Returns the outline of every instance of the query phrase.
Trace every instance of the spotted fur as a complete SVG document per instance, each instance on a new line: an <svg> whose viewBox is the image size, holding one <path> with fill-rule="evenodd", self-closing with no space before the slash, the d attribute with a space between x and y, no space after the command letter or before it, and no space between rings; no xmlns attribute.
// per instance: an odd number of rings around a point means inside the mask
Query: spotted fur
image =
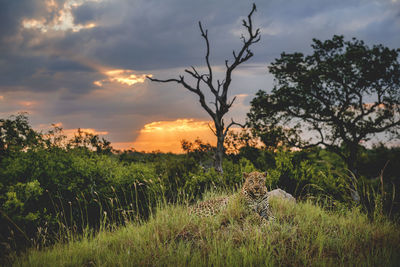
<svg viewBox="0 0 400 267"><path fill-rule="evenodd" d="M207 217L208 216L213 216L218 213L227 206L229 198L230 197L219 197L221 198L217 198L204 201L200 202L195 205L190 207L189 209L189 213Z"/></svg>
<svg viewBox="0 0 400 267"><path fill-rule="evenodd" d="M262 218L267 219L271 218L269 209L267 189L265 185L265 174L258 172L253 172L249 173L244 173L243 175L245 180L241 190L240 194L244 199L246 204L250 209L258 214ZM219 197L221 198L212 199L205 201L199 203L189 208L190 213L193 213L202 216L212 216L216 214L226 207L229 201L229 197Z"/></svg>
<svg viewBox="0 0 400 267"><path fill-rule="evenodd" d="M266 174L258 172L253 172L249 173L243 173L245 181L240 192L249 207L261 217L265 219L269 219L272 218L269 207L268 191L265 185Z"/></svg>

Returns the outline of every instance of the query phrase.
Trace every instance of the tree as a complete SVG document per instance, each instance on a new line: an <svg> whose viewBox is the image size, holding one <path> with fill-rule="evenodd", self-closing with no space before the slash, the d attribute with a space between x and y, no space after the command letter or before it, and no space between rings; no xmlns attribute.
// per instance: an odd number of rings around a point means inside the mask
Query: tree
<svg viewBox="0 0 400 267"><path fill-rule="evenodd" d="M355 165L361 144L377 134L382 133L398 135L400 131L400 65L398 60L400 49L390 49L381 45L374 45L371 49L361 41L354 38L350 41L344 41L344 37L335 35L331 40L321 41L313 39L312 47L314 51L312 55L305 56L301 53L283 54L270 65L269 70L275 77L275 84L270 95L260 90L251 103L251 109L248 115L248 125L254 129L265 140L285 143L300 148L304 148L321 145L336 153L345 160L349 169L355 172ZM313 136L307 140L300 139L300 134L305 130Z"/></svg>
<svg viewBox="0 0 400 267"><path fill-rule="evenodd" d="M208 143L203 142L198 136L194 141L195 142L191 142L186 140L181 140L181 145L182 149L187 155L188 156L193 158L196 162L200 164L200 166L205 167L207 166L208 168L212 166L212 156L215 150L215 147Z"/></svg>
<svg viewBox="0 0 400 267"><path fill-rule="evenodd" d="M184 76L180 75L178 79L174 78L171 79L161 80L154 78L146 77L152 81L167 83L168 82L175 82L181 85L188 90L198 95L201 106L211 117L214 123L214 130L210 127L217 138L217 146L215 154L215 161L214 165L216 170L221 173L223 172L222 166L222 162L224 154L224 140L230 127L236 124L233 120L226 126L223 118L233 104L236 98L228 101L228 92L232 77L232 72L241 64L250 59L253 55L250 46L260 40L260 29L254 30L251 17L256 10L256 6L254 3L252 9L247 18L247 20L243 20L242 24L246 29L248 34L247 38L242 35L243 45L239 52L233 51L233 63L229 64L229 60L225 60L226 69L224 78L221 82L218 78L215 85L213 73L209 58L210 54L210 47L207 30L204 31L201 22L199 22L200 32L206 43L206 54L205 59L208 72L203 74L199 73L193 65L190 69L185 69L185 72L191 76L196 81L194 85L187 83ZM214 100L211 107L206 101L203 86L209 89L213 96Z"/></svg>
<svg viewBox="0 0 400 267"><path fill-rule="evenodd" d="M77 133L75 133L73 138L68 142L67 147L68 148L81 148L86 149L90 151L95 151L100 154L111 154L113 149L110 142L105 139L106 138L101 138L96 134L90 133L78 128Z"/></svg>
<svg viewBox="0 0 400 267"><path fill-rule="evenodd" d="M35 147L41 143L41 135L31 128L29 124L28 118L24 112L15 116L11 116L7 119L0 119L0 161L2 157L10 153L24 150Z"/></svg>
<svg viewBox="0 0 400 267"><path fill-rule="evenodd" d="M239 154L242 149L245 148L254 148L256 149L258 145L258 139L254 136L252 134L248 129L243 128L240 132L229 131L226 137L225 142L225 151L229 154Z"/></svg>

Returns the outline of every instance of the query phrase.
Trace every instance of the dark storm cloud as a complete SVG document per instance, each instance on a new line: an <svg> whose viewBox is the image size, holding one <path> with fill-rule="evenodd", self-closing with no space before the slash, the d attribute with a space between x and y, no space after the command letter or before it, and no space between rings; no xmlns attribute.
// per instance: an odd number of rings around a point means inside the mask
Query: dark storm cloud
<svg viewBox="0 0 400 267"><path fill-rule="evenodd" d="M198 29L197 21L201 20L209 32L212 49L211 54L213 63L222 65L225 59L231 59L231 51L240 47L240 18L248 13L251 5L251 1L185 1L179 0L149 1L109 1L87 2L72 9L75 24L93 22L99 27L78 32L68 32L60 37L35 36L26 38L39 38L38 44L33 47L26 41L20 45L20 51L41 50L43 56L49 51L65 51L69 53L79 53L86 58L94 58L109 65L138 70L148 70L171 67L182 67L202 64L205 47ZM395 5L388 1L375 2L371 1L321 1L311 0L301 1L257 1L258 11L255 16L255 22L262 26L263 34L261 43L254 46L255 57L252 62L267 62L278 56L282 50L293 51L293 50L308 51L312 37L324 39L329 38L334 34L344 33L349 39L375 26L380 29L379 33L385 43L393 45L400 40L394 33L400 29L398 24L393 23L397 13L385 14L385 19L372 23L365 29L346 30L346 21L351 20L354 14L367 16L380 14ZM3 10L11 10L16 13L12 20L16 26L26 14L31 16L36 13L40 14L38 4L29 6L11 4ZM395 25L396 26L382 28L377 24ZM375 36L361 35L368 40ZM15 31L22 27L13 26ZM236 36L232 34L234 30L238 32Z"/></svg>
<svg viewBox="0 0 400 267"><path fill-rule="evenodd" d="M0 63L0 93L15 90L18 86L19 90L38 92L46 92L56 91L62 88L67 88L69 91L77 93L84 93L94 88L93 81L102 76L87 66L81 64L74 61L62 58L31 56L25 56L11 55L3 58L7 62L4 64Z"/></svg>
<svg viewBox="0 0 400 267"><path fill-rule="evenodd" d="M82 5L74 10L78 22L92 21L95 16L99 27L92 30L74 35L75 45L82 44L77 41L82 38L98 41L93 43L87 56L96 57L105 62L115 65L136 69L150 69L181 66L200 63L204 52L204 42L200 36L197 21L202 20L205 27L210 29L210 38L216 50L212 54L223 63L223 58L219 57L218 49L225 47L230 43L240 44L239 36L232 36L231 32L232 26L238 20L239 16L247 14L251 5L246 2L239 2L234 4L230 1L168 1L121 1L90 3ZM109 12L98 12L101 8L109 10ZM225 5L231 5L229 9L220 8Z"/></svg>
<svg viewBox="0 0 400 267"><path fill-rule="evenodd" d="M30 16L35 13L37 9L35 1L27 0L14 1L4 0L0 0L0 40L3 41L5 37L15 34L20 28L21 19L26 16Z"/></svg>
<svg viewBox="0 0 400 267"><path fill-rule="evenodd" d="M76 7L72 8L72 13L74 18L74 22L77 24L83 24L95 21L95 20L103 15L106 10L103 6L95 2L88 2Z"/></svg>
<svg viewBox="0 0 400 267"><path fill-rule="evenodd" d="M62 71L68 72L67 71L87 72L94 71L93 69L80 63L73 60L68 59L64 58L53 58L49 64L48 68L55 72Z"/></svg>
<svg viewBox="0 0 400 267"><path fill-rule="evenodd" d="M248 13L251 5L250 1L179 1L175 0L149 1L128 1L90 2L77 8L74 13L78 22L95 21L100 22L99 27L73 36L75 46L83 44L79 40L92 40L91 48L86 55L90 57L96 57L111 64L140 70L171 67L178 67L201 64L204 56L204 42L200 35L197 23L200 19L208 30L212 47L212 59L215 64L223 64L225 59L230 59L232 50L241 47L240 34L233 35L231 31L241 32L240 18ZM389 1L318 1L314 0L296 1L256 1L259 12L255 14L255 20L263 29L262 42L254 47L255 55L254 61L262 62L269 61L278 56L282 50L295 50L308 51L313 37L324 39L331 38L333 34L344 34L349 38L359 35L364 29L360 26L359 28L345 27L349 24L356 24L372 17L384 14L385 18L370 22L365 28L372 27L376 24L393 23L397 13L389 10L397 6ZM399 39L395 34L399 29L398 23L395 27L381 28L381 35L386 36L383 40L375 40L368 35L363 37L372 41L378 41L394 46Z"/></svg>

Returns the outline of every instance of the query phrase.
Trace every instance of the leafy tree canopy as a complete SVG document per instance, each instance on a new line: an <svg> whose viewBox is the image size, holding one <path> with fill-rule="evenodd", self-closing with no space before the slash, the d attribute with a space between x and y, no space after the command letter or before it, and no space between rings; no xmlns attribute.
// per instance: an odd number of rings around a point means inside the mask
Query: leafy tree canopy
<svg viewBox="0 0 400 267"><path fill-rule="evenodd" d="M251 109L248 115L248 123L267 145L274 145L281 143L302 148L313 146L322 145L335 152L345 159L351 170L357 158L357 151L362 142L367 141L377 133L390 133L397 137L400 132L400 65L398 60L400 49L391 49L381 45L368 46L362 41L354 38L350 41L345 41L343 36L334 35L331 40L321 41L313 38L313 54L306 56L301 53L284 53L270 65L269 70L275 77L275 84L270 95L264 91L259 91L251 103ZM306 131L313 136L305 140L300 139L300 133Z"/></svg>
<svg viewBox="0 0 400 267"><path fill-rule="evenodd" d="M0 119L0 158L8 153L18 151L32 147L36 145L41 141L41 137L38 133L33 130L29 124L27 116L24 113L9 117L8 119Z"/></svg>

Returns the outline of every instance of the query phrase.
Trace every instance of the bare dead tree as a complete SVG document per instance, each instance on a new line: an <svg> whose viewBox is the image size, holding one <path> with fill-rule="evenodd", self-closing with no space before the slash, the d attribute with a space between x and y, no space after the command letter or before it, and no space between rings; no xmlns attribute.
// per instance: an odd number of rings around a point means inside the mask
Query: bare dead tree
<svg viewBox="0 0 400 267"><path fill-rule="evenodd" d="M198 95L200 104L212 118L214 123L214 130L210 127L217 138L217 146L215 154L215 161L214 166L217 171L223 173L222 162L224 154L224 141L230 127L234 125L240 125L232 120L228 125L225 125L223 117L229 110L235 101L236 97L228 101L228 92L232 79L232 72L241 64L250 59L253 55L250 46L260 40L260 28L254 30L252 20L252 16L256 9L256 5L253 4L252 9L247 18L242 21L242 24L247 31L248 37L242 35L241 39L243 43L242 47L239 52L233 51L233 63L229 64L229 60L225 60L226 72L223 80L217 79L215 84L213 73L209 58L210 54L210 46L207 29L204 32L201 22L199 22L200 32L206 43L206 52L205 59L208 72L200 74L194 66L184 71L196 80L194 85L186 83L184 75L180 75L178 79L175 78L163 80L149 77L146 77L152 81L164 83L173 82L180 84L189 91ZM202 88L203 86L209 89L215 99L210 105L206 103L206 99Z"/></svg>

